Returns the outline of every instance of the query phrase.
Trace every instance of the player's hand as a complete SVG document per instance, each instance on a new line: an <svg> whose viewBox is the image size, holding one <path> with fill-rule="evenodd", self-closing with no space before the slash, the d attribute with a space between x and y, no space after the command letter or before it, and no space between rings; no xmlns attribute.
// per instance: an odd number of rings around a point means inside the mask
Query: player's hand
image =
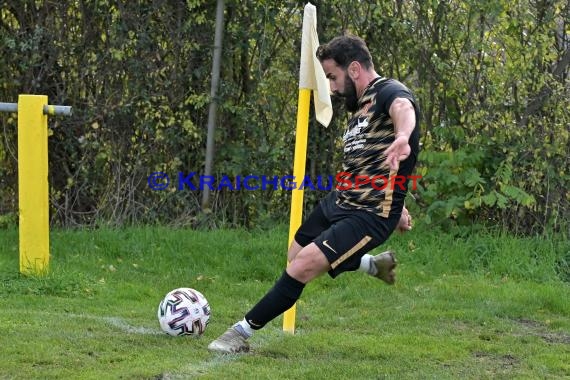
<svg viewBox="0 0 570 380"><path fill-rule="evenodd" d="M397 170L399 166L399 161L405 160L409 156L411 152L411 148L408 142L408 138L405 136L398 136L394 141L385 151L386 160L391 170Z"/></svg>
<svg viewBox="0 0 570 380"><path fill-rule="evenodd" d="M404 207L398 224L396 228L397 232L403 233L411 230L412 228L412 218L407 209Z"/></svg>

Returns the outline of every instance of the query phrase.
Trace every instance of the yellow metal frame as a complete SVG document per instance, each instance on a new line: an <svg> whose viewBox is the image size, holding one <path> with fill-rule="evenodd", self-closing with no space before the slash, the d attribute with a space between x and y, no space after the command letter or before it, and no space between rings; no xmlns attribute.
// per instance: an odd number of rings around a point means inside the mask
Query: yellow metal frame
<svg viewBox="0 0 570 380"><path fill-rule="evenodd" d="M19 194L19 268L21 274L42 274L48 271L49 259L49 219L48 196L48 138L47 117L44 113L44 108L48 103L48 96L38 95L20 95L18 101L18 172Z"/></svg>

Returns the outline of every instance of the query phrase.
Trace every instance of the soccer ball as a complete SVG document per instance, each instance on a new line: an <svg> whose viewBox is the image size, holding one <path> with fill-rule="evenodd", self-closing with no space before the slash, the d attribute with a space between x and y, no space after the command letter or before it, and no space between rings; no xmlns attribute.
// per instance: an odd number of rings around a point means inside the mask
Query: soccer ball
<svg viewBox="0 0 570 380"><path fill-rule="evenodd" d="M210 317L210 306L203 294L196 290L191 288L178 288L168 292L159 305L157 314L161 329L166 333L173 336L189 335L198 337L203 334L208 324Z"/></svg>

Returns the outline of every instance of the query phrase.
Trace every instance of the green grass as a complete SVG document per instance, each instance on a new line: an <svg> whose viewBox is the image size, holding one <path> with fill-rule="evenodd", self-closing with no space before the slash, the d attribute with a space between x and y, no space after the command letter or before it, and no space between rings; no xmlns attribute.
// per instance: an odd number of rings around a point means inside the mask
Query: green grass
<svg viewBox="0 0 570 380"><path fill-rule="evenodd" d="M287 228L265 231L198 231L147 227L118 230L52 231L50 273L42 279L18 276L17 230L0 230L0 379L346 379L491 379L561 379L570 377L570 243L560 235L546 238L517 238L475 227L444 232L420 225L410 234L393 236L384 248L396 249L400 262L397 285L390 287L360 273L348 273L332 281L327 275L309 284L298 303L295 335L282 333L280 317L251 338L252 354L222 356L209 353L205 346L238 319L262 296L284 269ZM210 324L203 338L173 338L160 332L156 317L157 304L168 291L178 287L193 287L206 294L213 312Z"/></svg>

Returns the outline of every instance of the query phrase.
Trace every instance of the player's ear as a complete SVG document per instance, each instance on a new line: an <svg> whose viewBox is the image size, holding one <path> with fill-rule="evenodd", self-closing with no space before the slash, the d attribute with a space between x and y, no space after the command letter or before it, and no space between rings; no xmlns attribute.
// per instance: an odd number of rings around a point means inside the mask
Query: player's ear
<svg viewBox="0 0 570 380"><path fill-rule="evenodd" d="M360 69L360 64L356 61L354 61L350 63L348 67L348 73L349 77L353 80L356 80L359 75Z"/></svg>

